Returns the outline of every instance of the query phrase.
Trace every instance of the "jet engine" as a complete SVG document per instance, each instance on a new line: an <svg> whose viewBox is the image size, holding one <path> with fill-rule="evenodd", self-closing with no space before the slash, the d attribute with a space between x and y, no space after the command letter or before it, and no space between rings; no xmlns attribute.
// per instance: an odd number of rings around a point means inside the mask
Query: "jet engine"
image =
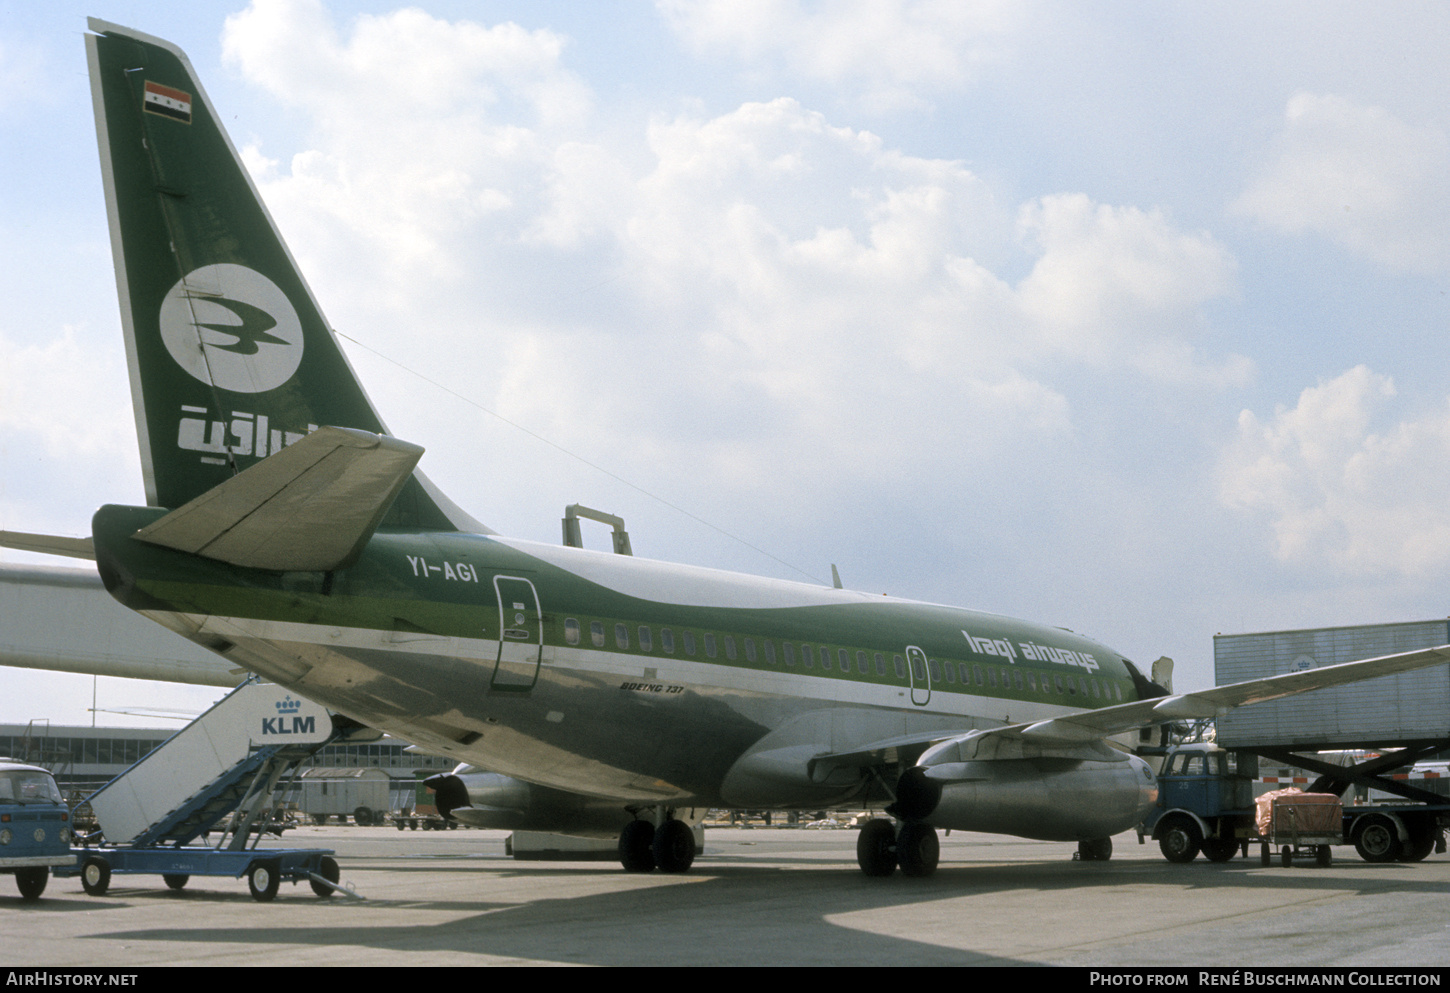
<svg viewBox="0 0 1450 993"><path fill-rule="evenodd" d="M440 815L474 827L545 832L581 837L614 838L635 817L618 801L600 800L536 785L496 773L484 772L468 765L460 765L452 773L433 776L425 780L425 786L435 792L435 803Z"/></svg>
<svg viewBox="0 0 1450 993"><path fill-rule="evenodd" d="M1141 759L1098 742L1055 747L1021 742L993 742L991 757L980 755L975 741L958 739L936 745L900 777L892 814L907 821L923 821L939 828L1009 834L1040 840L1068 841L1106 838L1137 825L1157 801L1157 781L1150 767Z"/></svg>

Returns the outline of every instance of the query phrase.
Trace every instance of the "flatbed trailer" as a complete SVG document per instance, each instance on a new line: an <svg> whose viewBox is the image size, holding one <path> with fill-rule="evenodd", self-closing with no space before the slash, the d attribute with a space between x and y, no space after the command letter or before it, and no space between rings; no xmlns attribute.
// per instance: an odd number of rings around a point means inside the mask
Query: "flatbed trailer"
<svg viewBox="0 0 1450 993"><path fill-rule="evenodd" d="M282 882L309 882L316 896L327 898L339 889L340 869L331 849L246 849L238 851L195 846L157 847L104 847L72 849L74 863L51 870L56 877L80 877L85 893L99 897L108 891L113 875L159 875L170 889L183 889L193 876L247 878L250 894L258 901L270 901L275 897Z"/></svg>

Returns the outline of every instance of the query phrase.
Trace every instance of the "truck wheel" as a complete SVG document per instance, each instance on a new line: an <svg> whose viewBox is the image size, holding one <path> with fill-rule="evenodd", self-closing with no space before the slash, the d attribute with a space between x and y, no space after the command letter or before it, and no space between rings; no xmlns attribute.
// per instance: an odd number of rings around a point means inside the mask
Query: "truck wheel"
<svg viewBox="0 0 1450 993"><path fill-rule="evenodd" d="M1403 845L1397 860L1404 862L1417 862L1422 860L1433 852L1436 840L1434 823L1424 818L1406 818L1406 826L1410 841Z"/></svg>
<svg viewBox="0 0 1450 993"><path fill-rule="evenodd" d="M1400 845L1396 829L1392 821L1383 816L1371 815L1360 820L1354 835L1354 842L1357 852L1364 861L1375 863L1394 861L1399 855Z"/></svg>
<svg viewBox="0 0 1450 993"><path fill-rule="evenodd" d="M1159 839L1161 853L1167 860L1177 863L1187 863L1192 861L1200 851L1201 839L1199 830L1196 824L1187 818L1175 817L1165 825Z"/></svg>
<svg viewBox="0 0 1450 993"><path fill-rule="evenodd" d="M111 877L111 869L107 860L100 856L91 856L86 858L82 866L81 875L83 889L89 896L101 896L107 892Z"/></svg>
<svg viewBox="0 0 1450 993"><path fill-rule="evenodd" d="M189 874L173 873L163 873L162 877L167 887L173 890L181 890L186 886L189 881Z"/></svg>
<svg viewBox="0 0 1450 993"><path fill-rule="evenodd" d="M45 866L20 868L15 870L16 883L23 901L31 901L39 899L46 887L49 876L49 868Z"/></svg>
<svg viewBox="0 0 1450 993"><path fill-rule="evenodd" d="M1332 853L1329 845L1320 845L1315 847L1316 864L1321 867L1328 867L1332 865Z"/></svg>
<svg viewBox="0 0 1450 993"><path fill-rule="evenodd" d="M1200 848L1205 857L1211 862L1220 863L1232 860L1238 851L1239 845L1234 839L1204 839L1201 843Z"/></svg>

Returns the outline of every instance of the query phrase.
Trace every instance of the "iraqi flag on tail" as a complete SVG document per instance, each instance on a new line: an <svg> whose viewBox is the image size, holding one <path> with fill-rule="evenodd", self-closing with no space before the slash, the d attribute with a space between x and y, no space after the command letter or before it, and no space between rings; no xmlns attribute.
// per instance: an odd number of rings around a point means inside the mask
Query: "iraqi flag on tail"
<svg viewBox="0 0 1450 993"><path fill-rule="evenodd" d="M144 84L143 106L146 111L186 123L191 123L192 98L190 93L147 80Z"/></svg>

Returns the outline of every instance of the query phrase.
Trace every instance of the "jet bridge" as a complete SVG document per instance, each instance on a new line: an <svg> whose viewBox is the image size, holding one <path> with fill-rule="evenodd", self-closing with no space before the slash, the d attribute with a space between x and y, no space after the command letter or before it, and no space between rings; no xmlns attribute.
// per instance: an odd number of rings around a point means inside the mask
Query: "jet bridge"
<svg viewBox="0 0 1450 993"><path fill-rule="evenodd" d="M332 896L339 876L332 850L283 850L258 848L274 813L278 785L287 777L295 777L302 763L325 745L348 734L325 709L276 685L250 680L88 798L104 841L96 847L75 848L76 864L55 874L81 876L84 889L93 896L106 893L112 873L161 873L168 886L180 889L192 875L246 876L255 899L272 900L282 879L308 880L318 896ZM214 845L192 845L219 828L220 840Z"/></svg>

